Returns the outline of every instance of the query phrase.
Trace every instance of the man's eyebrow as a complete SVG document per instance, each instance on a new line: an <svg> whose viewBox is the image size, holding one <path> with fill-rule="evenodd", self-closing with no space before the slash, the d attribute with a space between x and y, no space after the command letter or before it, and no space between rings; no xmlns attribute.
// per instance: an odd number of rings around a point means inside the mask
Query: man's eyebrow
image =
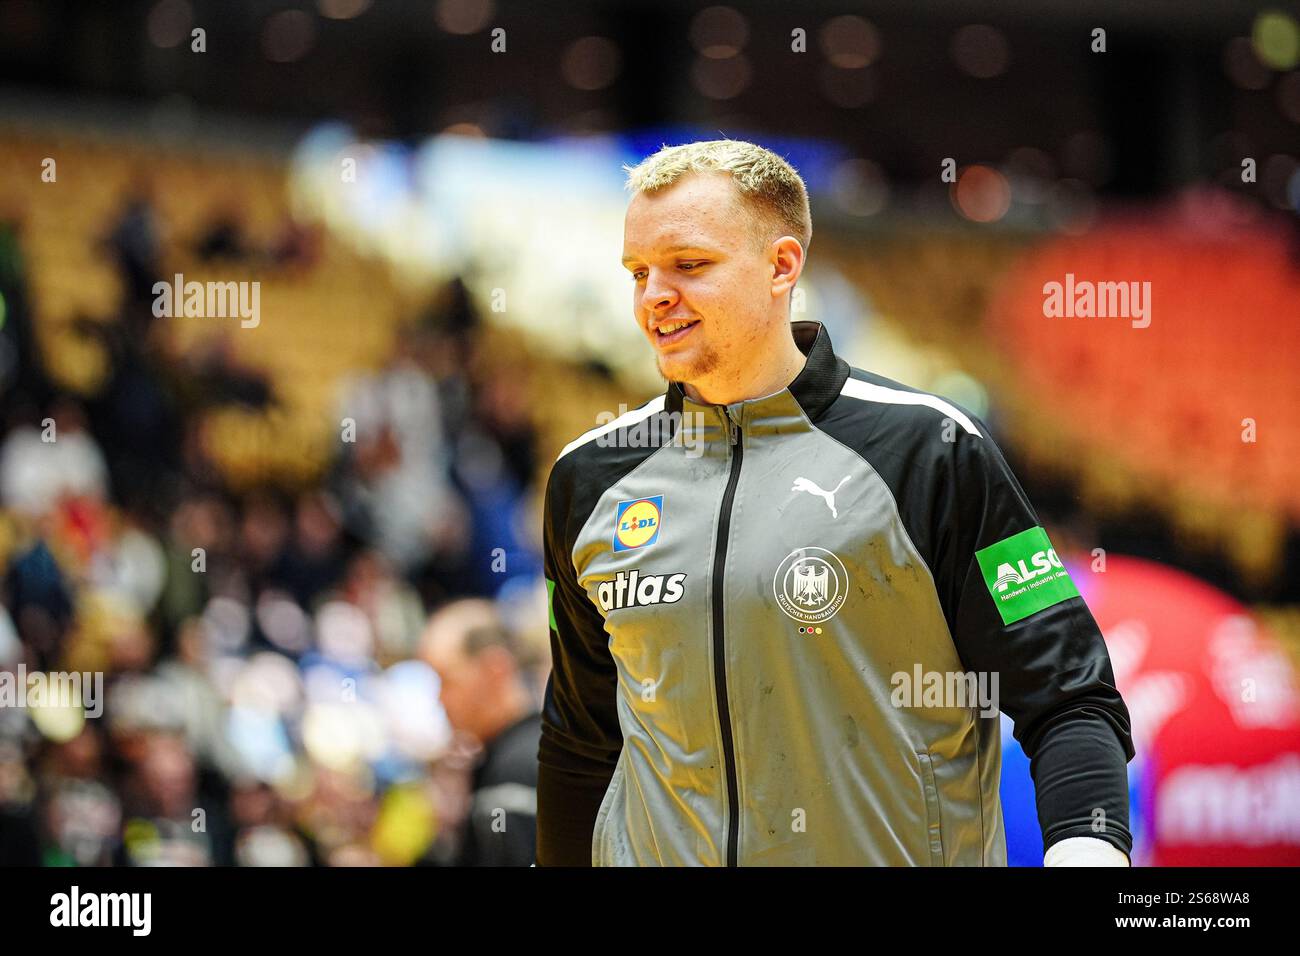
<svg viewBox="0 0 1300 956"><path fill-rule="evenodd" d="M672 255L686 251L708 251L708 247L697 245L678 245L665 250L665 255ZM624 255L621 261L625 265L633 261L639 261L639 257L631 255Z"/></svg>

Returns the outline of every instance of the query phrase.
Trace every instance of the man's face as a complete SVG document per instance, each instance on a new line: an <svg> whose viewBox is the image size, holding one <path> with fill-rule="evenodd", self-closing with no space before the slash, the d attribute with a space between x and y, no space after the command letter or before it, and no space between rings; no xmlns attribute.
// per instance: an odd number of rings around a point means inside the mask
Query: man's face
<svg viewBox="0 0 1300 956"><path fill-rule="evenodd" d="M428 661L438 673L440 680L440 700L453 728L481 736L480 718L486 695L484 676L476 661L465 652L462 642L450 637L438 641L428 655Z"/></svg>
<svg viewBox="0 0 1300 956"><path fill-rule="evenodd" d="M694 384L706 377L725 377L730 369L742 367L762 341L762 331L771 314L773 269L764 246L755 239L756 223L728 173L691 173L657 193L637 193L630 202L625 219L624 265L634 277L634 317L654 348L659 371L667 380ZM687 327L666 331L683 322Z"/></svg>

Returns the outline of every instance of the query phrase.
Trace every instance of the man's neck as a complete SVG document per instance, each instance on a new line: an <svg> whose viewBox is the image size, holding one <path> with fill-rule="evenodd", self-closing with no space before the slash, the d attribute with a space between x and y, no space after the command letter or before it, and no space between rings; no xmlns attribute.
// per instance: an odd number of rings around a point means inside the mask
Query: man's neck
<svg viewBox="0 0 1300 956"><path fill-rule="evenodd" d="M696 383L681 383L684 394L691 400L700 404L725 405L771 395L788 387L804 368L808 358L799 349L792 336L788 332L778 359L747 375L732 376L726 380L720 380L715 377Z"/></svg>
<svg viewBox="0 0 1300 956"><path fill-rule="evenodd" d="M505 697L493 715L494 719L482 730L482 738L485 745L495 740L506 730L530 714L531 710L527 694L520 688Z"/></svg>

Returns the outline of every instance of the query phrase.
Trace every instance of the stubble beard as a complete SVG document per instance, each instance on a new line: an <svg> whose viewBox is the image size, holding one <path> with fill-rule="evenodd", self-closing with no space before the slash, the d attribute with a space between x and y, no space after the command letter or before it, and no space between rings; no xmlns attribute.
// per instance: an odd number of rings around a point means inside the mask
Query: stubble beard
<svg viewBox="0 0 1300 956"><path fill-rule="evenodd" d="M719 353L710 345L702 345L692 360L686 363L671 361L673 367L671 374L668 368L669 364L661 354L656 356L657 367L660 375L667 382L674 382L695 385L703 378L712 374L718 369L720 362Z"/></svg>

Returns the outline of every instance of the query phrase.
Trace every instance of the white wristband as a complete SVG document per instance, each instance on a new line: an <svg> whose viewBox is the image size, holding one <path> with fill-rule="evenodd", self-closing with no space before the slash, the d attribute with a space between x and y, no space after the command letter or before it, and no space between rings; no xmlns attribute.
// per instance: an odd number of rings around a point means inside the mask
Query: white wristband
<svg viewBox="0 0 1300 956"><path fill-rule="evenodd" d="M1044 867L1061 866L1101 866L1124 867L1131 866L1128 856L1123 852L1108 842L1097 838L1080 836L1068 838L1053 844L1045 853L1043 863Z"/></svg>

